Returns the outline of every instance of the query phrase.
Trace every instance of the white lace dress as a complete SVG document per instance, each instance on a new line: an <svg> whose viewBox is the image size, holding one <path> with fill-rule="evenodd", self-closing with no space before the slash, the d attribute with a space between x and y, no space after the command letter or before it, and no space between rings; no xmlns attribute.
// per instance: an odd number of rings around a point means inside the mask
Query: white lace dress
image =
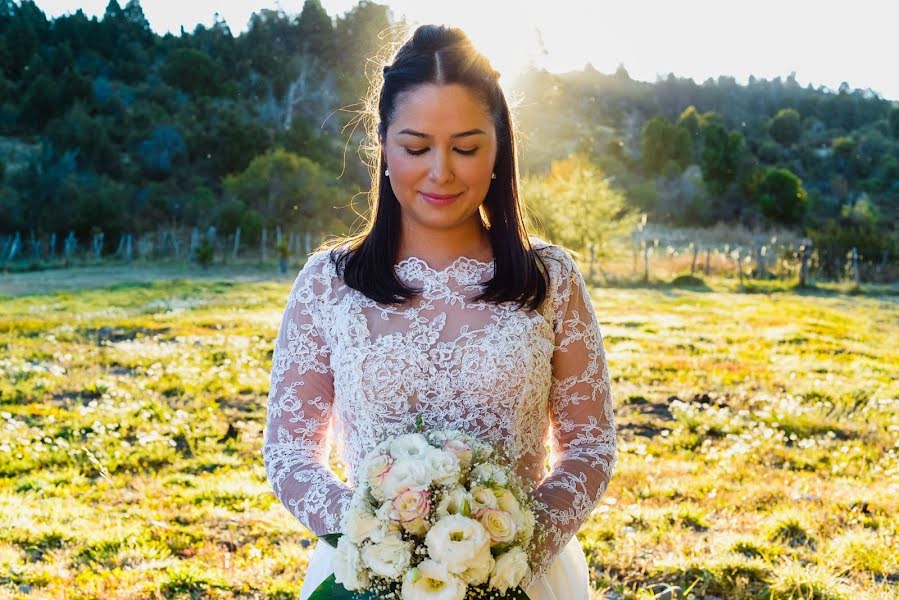
<svg viewBox="0 0 899 600"><path fill-rule="evenodd" d="M263 455L270 485L285 507L313 534L338 532L363 456L384 437L414 430L419 414L426 428L462 429L518 458L518 471L532 482L538 504L537 522L548 532L544 545L533 552L532 575L525 587L531 600L587 600L589 584L587 565L575 534L605 492L618 457L609 372L600 330L582 275L566 249L531 238L549 268L551 285L541 310L517 310L516 305L471 301L493 274L494 265L462 256L440 271L415 256L406 258L393 267L401 281L424 292L400 307L377 303L342 282L326 251L313 254L294 281L275 343ZM330 573L331 547L320 541L314 548L300 598L306 598ZM333 439L347 468L347 482L342 482L327 465ZM551 443L548 472L545 442Z"/></svg>

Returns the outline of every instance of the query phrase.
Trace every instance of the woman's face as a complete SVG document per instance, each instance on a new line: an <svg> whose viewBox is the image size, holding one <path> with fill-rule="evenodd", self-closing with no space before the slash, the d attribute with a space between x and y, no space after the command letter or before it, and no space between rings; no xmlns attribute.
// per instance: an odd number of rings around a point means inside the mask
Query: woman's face
<svg viewBox="0 0 899 600"><path fill-rule="evenodd" d="M400 204L403 221L417 228L448 230L469 227L474 219L480 222L478 210L485 198L490 185L497 152L497 143L495 127L485 105L465 87L457 84L443 85L424 84L412 89L399 97L392 121L386 130L383 149L391 187Z"/></svg>

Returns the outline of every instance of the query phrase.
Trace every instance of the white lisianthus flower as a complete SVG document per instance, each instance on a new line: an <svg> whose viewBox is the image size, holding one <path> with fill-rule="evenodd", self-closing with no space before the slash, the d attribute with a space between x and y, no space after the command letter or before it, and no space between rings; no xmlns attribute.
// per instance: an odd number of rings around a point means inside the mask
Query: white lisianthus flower
<svg viewBox="0 0 899 600"><path fill-rule="evenodd" d="M485 559L485 552L489 555L490 538L483 526L478 521L459 515L449 515L437 521L427 533L425 537L425 542L431 558L445 565L454 574L462 573L474 565L474 561Z"/></svg>
<svg viewBox="0 0 899 600"><path fill-rule="evenodd" d="M486 486L475 486L471 489L472 505L471 510L474 512L483 508L498 508L498 501L492 489Z"/></svg>
<svg viewBox="0 0 899 600"><path fill-rule="evenodd" d="M508 482L508 478L504 470L500 467L492 463L482 463L475 466L472 470L471 475L471 479L479 483L505 486Z"/></svg>
<svg viewBox="0 0 899 600"><path fill-rule="evenodd" d="M479 555L474 559L466 570L459 574L459 577L468 584L473 585L478 585L487 582L488 578L494 567L495 561L487 545Z"/></svg>
<svg viewBox="0 0 899 600"><path fill-rule="evenodd" d="M400 460L409 458L418 460L422 458L433 448L422 434L416 433L398 435L390 442L390 454L396 460Z"/></svg>
<svg viewBox="0 0 899 600"><path fill-rule="evenodd" d="M332 559L332 566L335 576L335 582L342 584L347 590L359 590L367 587L370 581L368 575L363 566L361 556L357 546L351 542L347 536L340 536L335 553Z"/></svg>
<svg viewBox="0 0 899 600"><path fill-rule="evenodd" d="M466 584L458 577L450 572L446 566L430 559L426 559L417 566L409 571L404 578L401 592L402 600L464 600L467 589Z"/></svg>
<svg viewBox="0 0 899 600"><path fill-rule="evenodd" d="M456 486L446 491L441 498L436 510L437 517L441 518L451 514L460 514L466 517L470 515L472 503L472 498L470 493L460 486Z"/></svg>
<svg viewBox="0 0 899 600"><path fill-rule="evenodd" d="M383 495L385 500L392 500L401 491L408 488L422 488L429 487L432 482L432 475L426 461L405 459L395 461L384 479L383 486Z"/></svg>
<svg viewBox="0 0 899 600"><path fill-rule="evenodd" d="M482 508L474 513L475 518L480 522L487 532L493 545L513 542L517 533L517 527L511 515L503 510L487 508Z"/></svg>
<svg viewBox="0 0 899 600"><path fill-rule="evenodd" d="M374 573L379 576L391 579L399 578L408 567L411 559L411 542L405 541L398 536L392 535L385 537L381 542L362 546L361 553L363 562Z"/></svg>
<svg viewBox="0 0 899 600"><path fill-rule="evenodd" d="M427 433L427 441L433 446L438 447L442 447L446 441L450 439L449 432L441 430L433 430Z"/></svg>
<svg viewBox="0 0 899 600"><path fill-rule="evenodd" d="M439 485L446 486L450 486L458 483L461 475L461 468L459 459L452 453L437 449L433 449L426 454L426 462L431 471L433 481Z"/></svg>
<svg viewBox="0 0 899 600"><path fill-rule="evenodd" d="M354 544L359 545L367 539L377 542L383 539L387 532L387 525L385 521L378 518L372 512L370 507L362 506L352 508L348 513L343 529L345 534Z"/></svg>
<svg viewBox="0 0 899 600"><path fill-rule="evenodd" d="M515 546L496 558L495 564L490 577L489 585L504 595L509 588L518 586L528 573L529 569L527 555L520 547Z"/></svg>

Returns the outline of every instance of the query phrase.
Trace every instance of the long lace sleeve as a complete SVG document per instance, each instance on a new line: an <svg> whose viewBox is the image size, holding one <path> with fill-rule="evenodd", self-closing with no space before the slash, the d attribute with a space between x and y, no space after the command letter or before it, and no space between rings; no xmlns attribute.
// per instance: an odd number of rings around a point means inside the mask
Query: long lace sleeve
<svg viewBox="0 0 899 600"><path fill-rule="evenodd" d="M583 276L567 251L563 251L562 270L553 304L555 335L555 346L552 362L552 380L549 403L552 430L550 460L551 471L535 490L537 524L546 534L543 542L534 549L531 582L539 578L591 513L604 493L615 468L618 452L609 374L601 333Z"/></svg>
<svg viewBox="0 0 899 600"><path fill-rule="evenodd" d="M337 532L341 517L351 497L351 491L328 466L330 447L328 436L334 390L333 377L330 367L330 349L323 334L327 326L326 306L332 294L330 276L323 272L322 265L328 259L326 255L312 255L298 275L290 292L275 343L273 354L263 455L268 480L279 500L303 525L316 535Z"/></svg>

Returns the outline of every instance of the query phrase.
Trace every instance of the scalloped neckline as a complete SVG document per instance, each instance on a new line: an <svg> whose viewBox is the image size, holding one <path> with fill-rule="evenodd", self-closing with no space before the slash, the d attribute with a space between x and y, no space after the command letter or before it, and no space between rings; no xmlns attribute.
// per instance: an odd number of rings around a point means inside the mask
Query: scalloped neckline
<svg viewBox="0 0 899 600"><path fill-rule="evenodd" d="M463 256L458 257L445 267L441 269L436 269L423 259L415 255L411 255L401 260L394 265L394 270L399 270L405 265L410 265L416 263L420 264L425 272L436 275L451 273L457 270L461 265L470 264L476 265L480 269L486 269L495 265L495 257L487 262L482 261L474 258Z"/></svg>

